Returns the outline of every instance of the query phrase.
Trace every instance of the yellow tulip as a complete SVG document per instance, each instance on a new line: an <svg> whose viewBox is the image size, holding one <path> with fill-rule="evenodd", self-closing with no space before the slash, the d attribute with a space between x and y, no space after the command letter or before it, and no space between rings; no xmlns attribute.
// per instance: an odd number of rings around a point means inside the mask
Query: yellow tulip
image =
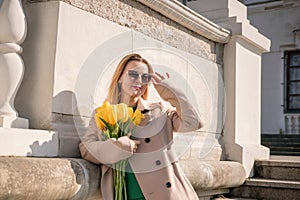
<svg viewBox="0 0 300 200"><path fill-rule="evenodd" d="M128 107L128 115L130 120L132 121L133 117L133 112L134 114L133 109L132 107Z"/></svg>
<svg viewBox="0 0 300 200"><path fill-rule="evenodd" d="M137 109L137 111L136 109L133 115L133 123L136 125L140 124L141 120L144 116L141 112L141 111Z"/></svg>
<svg viewBox="0 0 300 200"><path fill-rule="evenodd" d="M135 127L130 126L132 121L136 125L140 124L141 120L144 116L140 110L136 109L134 113L133 108L127 106L126 104L122 103L114 105L110 105L110 103L106 101L101 106L96 109L96 113L94 117L97 127L103 131L101 137L105 140L112 138L118 138L128 134L131 130L133 132ZM123 199L123 189L125 182L123 178L124 177L125 167L127 164L128 160L126 159L113 164L113 168L116 180L114 180L115 190L116 199Z"/></svg>
<svg viewBox="0 0 300 200"><path fill-rule="evenodd" d="M115 125L116 124L116 120L115 120L113 112L113 107L115 106L111 105L110 104L110 103L106 101L105 103L104 101L103 108L103 112L102 117L105 121L111 125Z"/></svg>
<svg viewBox="0 0 300 200"><path fill-rule="evenodd" d="M97 127L101 129L102 131L105 126L105 125L101 119L99 118L102 118L106 122L111 125L115 125L116 123L116 121L113 115L113 107L108 101L104 102L102 106L98 107L96 110L95 119Z"/></svg>
<svg viewBox="0 0 300 200"><path fill-rule="evenodd" d="M96 125L100 130L104 130L102 129L106 126L104 124L100 119L100 114L98 113L96 113L94 118L96 123Z"/></svg>
<svg viewBox="0 0 300 200"><path fill-rule="evenodd" d="M95 120L97 127L102 130L104 129L105 125L101 119L102 119L110 125L114 126L117 122L121 122L124 123L128 121L129 118L135 125L138 125L141 121L141 120L144 116L141 112L141 111L137 109L134 113L132 108L127 106L126 104L122 103L114 105L110 105L110 103L106 101L102 104L103 105L96 109Z"/></svg>
<svg viewBox="0 0 300 200"><path fill-rule="evenodd" d="M114 118L118 121L125 122L127 121L129 117L128 112L128 106L126 104L122 103L118 104L114 107L116 107L115 110L116 113L115 114L116 117Z"/></svg>

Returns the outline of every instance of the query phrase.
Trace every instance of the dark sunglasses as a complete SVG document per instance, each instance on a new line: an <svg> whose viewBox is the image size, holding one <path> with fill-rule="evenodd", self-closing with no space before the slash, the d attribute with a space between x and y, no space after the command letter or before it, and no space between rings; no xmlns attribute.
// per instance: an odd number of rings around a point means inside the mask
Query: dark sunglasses
<svg viewBox="0 0 300 200"><path fill-rule="evenodd" d="M127 74L130 78L132 81L136 81L139 78L140 74L136 71L132 70L128 70L127 73ZM151 74L147 73L143 73L142 75L141 73L141 82L144 84L146 84L150 82L152 77Z"/></svg>

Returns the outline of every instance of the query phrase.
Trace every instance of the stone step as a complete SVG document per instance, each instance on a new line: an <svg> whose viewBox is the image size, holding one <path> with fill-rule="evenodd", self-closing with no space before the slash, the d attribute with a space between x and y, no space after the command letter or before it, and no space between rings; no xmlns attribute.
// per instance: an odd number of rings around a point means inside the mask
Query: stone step
<svg viewBox="0 0 300 200"><path fill-rule="evenodd" d="M295 189L300 191L300 181L281 180L275 180L259 178L248 178L245 183L244 185L249 186L267 187L276 188L280 188L287 189L285 188L291 189Z"/></svg>
<svg viewBox="0 0 300 200"><path fill-rule="evenodd" d="M272 147L268 147L270 148L274 151L280 151L278 150L289 152L289 151L292 152L300 152L300 147L292 147L294 146L286 147L287 146L274 147L270 146Z"/></svg>
<svg viewBox="0 0 300 200"><path fill-rule="evenodd" d="M270 155L278 155L293 156L300 156L300 152L283 151L281 150L275 151L271 149L270 151Z"/></svg>
<svg viewBox="0 0 300 200"><path fill-rule="evenodd" d="M268 135L262 134L261 139L262 142L283 142L287 143L285 142L296 143L300 143L300 135Z"/></svg>
<svg viewBox="0 0 300 200"><path fill-rule="evenodd" d="M295 143L281 142L262 142L262 145L270 147L287 147L300 148L300 142Z"/></svg>
<svg viewBox="0 0 300 200"><path fill-rule="evenodd" d="M262 160L258 161L255 161L255 177L269 179L289 180L294 181L300 181L300 161L286 161L266 160Z"/></svg>
<svg viewBox="0 0 300 200"><path fill-rule="evenodd" d="M270 160L277 161L294 161L292 162L296 161L300 161L300 156L288 156L274 155L270 155Z"/></svg>
<svg viewBox="0 0 300 200"><path fill-rule="evenodd" d="M242 186L235 188L231 190L231 195L241 198L254 198L258 199L277 200L281 200L285 199L292 200L297 200L299 199L300 187L300 182L298 181L276 180L256 178L248 178Z"/></svg>
<svg viewBox="0 0 300 200"><path fill-rule="evenodd" d="M300 154L300 135L292 135L266 134L262 134L261 141L262 145L266 146L266 147L270 148L270 154L273 155L284 155L299 156Z"/></svg>
<svg viewBox="0 0 300 200"><path fill-rule="evenodd" d="M276 139L289 140L289 139L292 140L299 141L300 138L300 134L287 135L273 134L261 134L261 138L262 140L266 139L270 140L274 139L275 141Z"/></svg>
<svg viewBox="0 0 300 200"><path fill-rule="evenodd" d="M277 140L262 141L264 140L261 141L262 144L271 145L278 145L291 144L297 147L298 146L299 148L300 141L294 141L286 140L288 141L280 140L275 141Z"/></svg>
<svg viewBox="0 0 300 200"><path fill-rule="evenodd" d="M224 197L218 197L211 199L214 200L256 200L258 199L248 198L238 198Z"/></svg>

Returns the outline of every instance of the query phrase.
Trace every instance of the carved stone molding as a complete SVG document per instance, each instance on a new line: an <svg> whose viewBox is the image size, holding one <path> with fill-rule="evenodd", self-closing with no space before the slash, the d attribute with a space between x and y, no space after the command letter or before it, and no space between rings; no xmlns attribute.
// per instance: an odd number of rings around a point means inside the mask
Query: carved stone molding
<svg viewBox="0 0 300 200"><path fill-rule="evenodd" d="M185 6L177 0L136 0L156 11L173 20L183 26L213 41L220 43L227 43L230 38L230 32L200 15L192 10Z"/></svg>

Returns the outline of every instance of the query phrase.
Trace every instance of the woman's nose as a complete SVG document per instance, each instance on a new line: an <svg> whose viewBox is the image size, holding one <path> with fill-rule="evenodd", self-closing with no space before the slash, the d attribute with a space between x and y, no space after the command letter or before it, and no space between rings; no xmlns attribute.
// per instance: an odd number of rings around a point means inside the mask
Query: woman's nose
<svg viewBox="0 0 300 200"><path fill-rule="evenodd" d="M136 82L142 84L142 77L143 76L139 75L136 80Z"/></svg>

